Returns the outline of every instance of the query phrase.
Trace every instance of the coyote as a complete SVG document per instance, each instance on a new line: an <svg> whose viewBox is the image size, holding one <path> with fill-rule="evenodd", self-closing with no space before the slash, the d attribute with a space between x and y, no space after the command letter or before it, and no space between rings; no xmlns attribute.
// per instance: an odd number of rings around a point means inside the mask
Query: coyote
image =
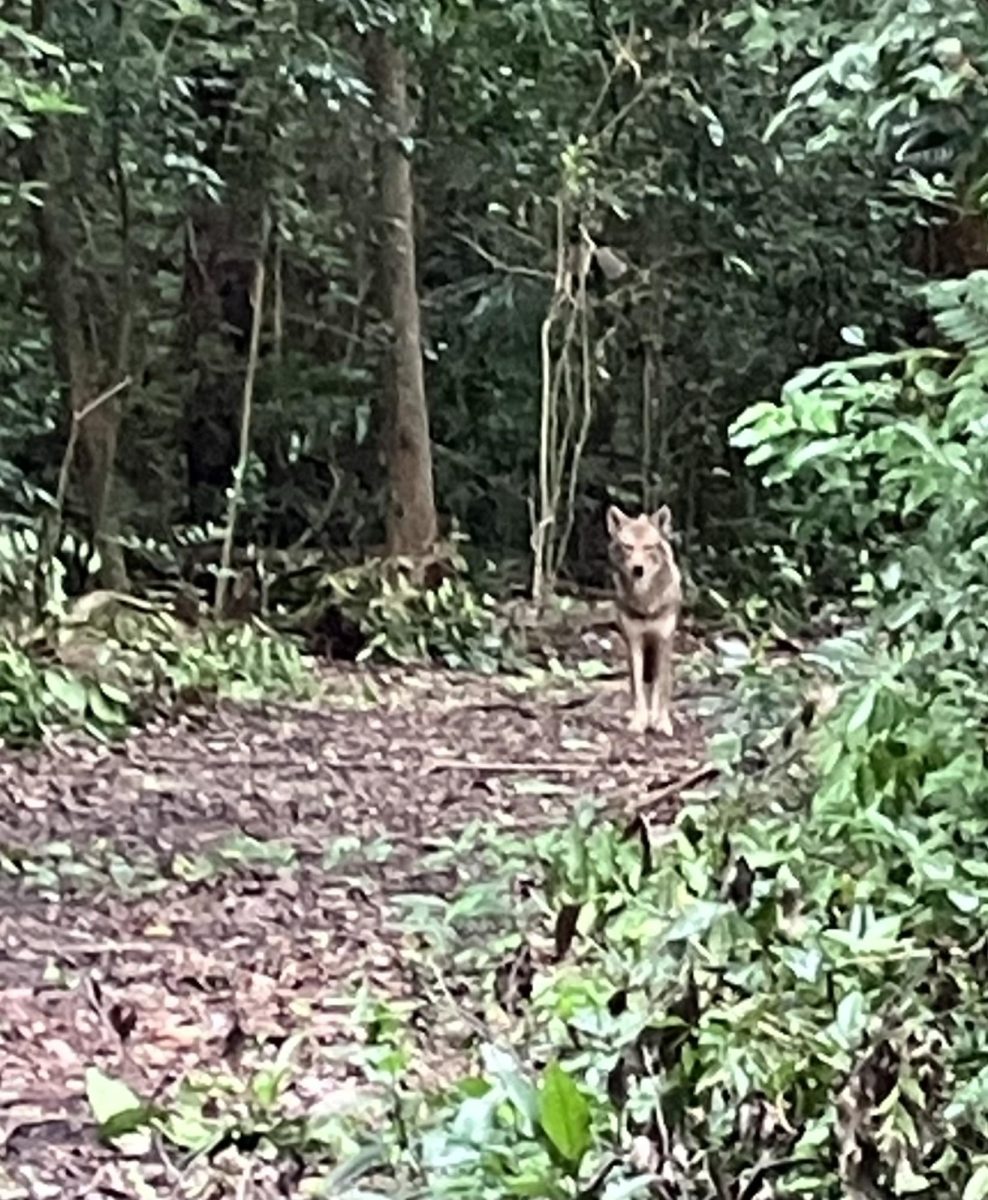
<svg viewBox="0 0 988 1200"><path fill-rule="evenodd" d="M610 538L609 558L614 570L618 624L628 652L631 699L630 729L637 733L650 728L671 736L672 645L681 606L681 578L671 546L671 514L667 505L650 515L642 514L632 519L614 505L607 510L607 527Z"/></svg>

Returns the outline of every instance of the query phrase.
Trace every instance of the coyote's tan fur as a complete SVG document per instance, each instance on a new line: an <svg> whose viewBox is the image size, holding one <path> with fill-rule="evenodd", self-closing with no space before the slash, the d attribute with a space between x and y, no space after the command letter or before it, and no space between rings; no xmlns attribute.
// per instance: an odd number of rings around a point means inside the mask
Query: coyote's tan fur
<svg viewBox="0 0 988 1200"><path fill-rule="evenodd" d="M631 699L630 728L637 733L650 728L671 735L672 647L682 602L681 579L671 545L671 513L666 505L651 515L644 514L631 518L614 505L607 510L607 526L610 537L609 557L613 568L618 622L628 653Z"/></svg>

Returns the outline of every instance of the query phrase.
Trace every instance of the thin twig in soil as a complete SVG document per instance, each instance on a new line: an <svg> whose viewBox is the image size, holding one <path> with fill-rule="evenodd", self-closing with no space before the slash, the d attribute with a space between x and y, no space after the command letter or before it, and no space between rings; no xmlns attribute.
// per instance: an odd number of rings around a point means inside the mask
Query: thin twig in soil
<svg viewBox="0 0 988 1200"><path fill-rule="evenodd" d="M696 768L692 771L672 781L655 792L649 793L647 799L631 811L636 815L656 807L665 801L688 789L717 776L719 772L717 767L710 764L705 764Z"/></svg>
<svg viewBox="0 0 988 1200"><path fill-rule="evenodd" d="M552 761L509 761L503 760L471 761L467 759L454 759L430 758L423 766L423 774L429 774L435 771L474 771L485 773L560 774L572 774L597 770L602 766L600 760L573 760L568 762Z"/></svg>
<svg viewBox="0 0 988 1200"><path fill-rule="evenodd" d="M529 774L575 774L599 770L603 764L600 760L575 759L568 761L539 761L477 760L431 756L420 765L421 774L426 775L441 771L475 771L480 773ZM213 753L208 761L211 769L229 768L238 769L249 767L253 770L297 767L301 773L310 774L310 764L299 760L299 756L271 757L219 757ZM413 765L407 760L354 757L346 758L317 755L319 765L328 769L360 770L407 773ZM201 762L201 756L156 754L153 760L146 760L130 755L129 762L135 767L149 769L161 764L181 765ZM180 787L181 780L168 781Z"/></svg>

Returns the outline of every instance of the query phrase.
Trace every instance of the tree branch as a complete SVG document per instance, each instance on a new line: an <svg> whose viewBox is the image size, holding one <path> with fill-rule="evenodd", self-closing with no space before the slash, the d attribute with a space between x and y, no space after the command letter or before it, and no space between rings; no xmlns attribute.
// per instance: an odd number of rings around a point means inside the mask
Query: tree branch
<svg viewBox="0 0 988 1200"><path fill-rule="evenodd" d="M252 304L251 330L248 357L244 380L238 459L235 467L230 492L217 583L214 612L217 619L221 618L225 610L227 587L229 581L236 522L243 495L243 485L250 445L254 386L259 356L260 333L263 320L263 306L265 283L265 265L271 225L269 209L265 204L262 216L260 245L257 256L251 296Z"/></svg>

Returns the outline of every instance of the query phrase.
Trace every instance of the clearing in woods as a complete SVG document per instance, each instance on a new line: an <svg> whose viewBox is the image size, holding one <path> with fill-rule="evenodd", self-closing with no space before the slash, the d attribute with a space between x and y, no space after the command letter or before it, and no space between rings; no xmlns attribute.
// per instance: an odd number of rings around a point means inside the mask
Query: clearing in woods
<svg viewBox="0 0 988 1200"><path fill-rule="evenodd" d="M654 820L668 820L676 783L697 766L703 741L685 681L680 688L675 740L634 738L625 732L623 683L590 681L525 695L502 682L436 671L366 672L338 672L332 707L218 705L145 730L111 748L71 737L44 751L0 757L0 1014L0 1195L66 1195L111 1185L117 1165L94 1136L84 1089L85 1068L95 1065L144 1096L161 1096L193 1067L219 1068L257 1043L305 1028L328 1052L299 1086L316 1094L347 1068L331 1051L353 1035L346 1018L359 986L395 997L415 997L415 979L407 964L396 897L411 892L449 896L458 884L462 854L430 867L429 853L454 842L473 822L523 836L567 821L581 798L596 798L617 812L650 803ZM423 1061L442 1053L441 1030L422 1036ZM141 1168L152 1188L164 1181L165 1164L156 1159Z"/></svg>

